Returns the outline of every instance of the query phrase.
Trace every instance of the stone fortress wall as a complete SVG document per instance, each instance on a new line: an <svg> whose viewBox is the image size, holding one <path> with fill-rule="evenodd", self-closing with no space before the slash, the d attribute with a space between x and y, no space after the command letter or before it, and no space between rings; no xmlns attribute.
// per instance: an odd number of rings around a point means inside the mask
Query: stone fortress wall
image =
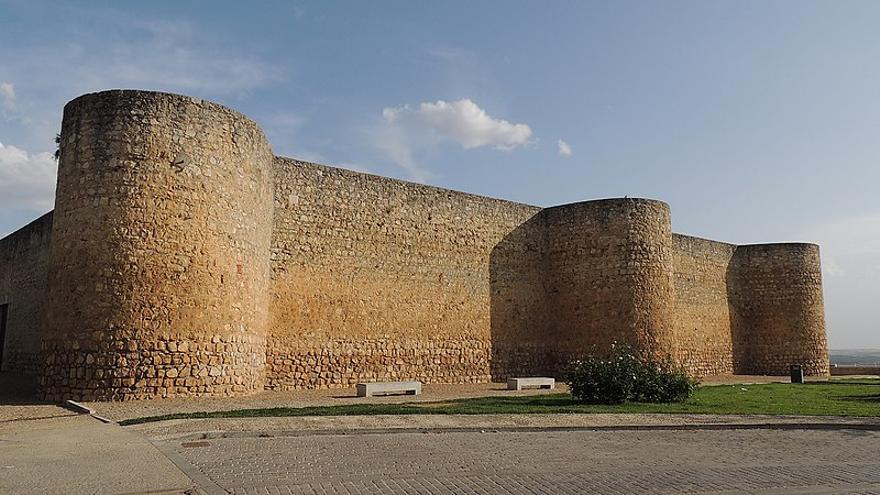
<svg viewBox="0 0 880 495"><path fill-rule="evenodd" d="M272 251L273 284L267 366L267 386L274 388L340 386L371 379L418 378L428 382L488 382L493 350L490 267L494 249L507 235L538 212L537 208L286 159L276 158L276 197ZM542 316L526 307L518 309L533 318Z"/></svg>
<svg viewBox="0 0 880 495"><path fill-rule="evenodd" d="M6 336L0 363L0 371L17 371L34 374L39 373L41 360L40 349L46 305L46 295L50 244L54 215L50 212L0 240L0 305L5 305L8 309Z"/></svg>
<svg viewBox="0 0 880 495"><path fill-rule="evenodd" d="M679 359L687 368L700 375L728 374L742 371L741 367L736 366L734 353L735 329L740 328L732 321L731 300L728 288L735 277L731 264L738 246L674 233L673 237L674 295L673 326L679 348ZM738 358L746 358L745 354L739 354Z"/></svg>
<svg viewBox="0 0 880 495"><path fill-rule="evenodd" d="M42 392L46 397L114 400L187 395L238 395L258 390L349 386L361 380L417 379L430 383L486 382L514 375L559 374L566 361L619 340L658 357L670 356L697 376L725 373L786 373L789 363L803 363L808 374L828 374L818 246L805 244L738 246L671 233L670 208L660 201L629 198L589 201L545 209L273 156L258 126L242 115L215 104L184 96L138 91L109 91L80 97L65 106L56 208L39 235L21 231L0 242L0 302L11 301L5 368L42 371ZM13 282L28 262L39 266L28 296Z"/></svg>

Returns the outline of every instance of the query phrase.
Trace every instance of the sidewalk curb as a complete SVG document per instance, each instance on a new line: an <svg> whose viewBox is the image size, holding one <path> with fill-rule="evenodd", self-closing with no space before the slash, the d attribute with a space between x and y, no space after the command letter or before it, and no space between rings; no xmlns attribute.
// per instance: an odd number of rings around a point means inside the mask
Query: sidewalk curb
<svg viewBox="0 0 880 495"><path fill-rule="evenodd" d="M79 403L72 400L67 400L60 405L64 408L80 414L87 414L103 423L117 423L114 421L109 419L102 416L96 414L94 410L84 405Z"/></svg>
<svg viewBox="0 0 880 495"><path fill-rule="evenodd" d="M175 446L167 442L157 442L151 441L151 443L186 476L193 482L192 493L199 495L226 495L229 493L217 484L195 466L188 461L176 451Z"/></svg>
<svg viewBox="0 0 880 495"><path fill-rule="evenodd" d="M538 426L506 427L412 427L390 428L347 428L325 429L227 431L221 430L193 432L166 436L161 441L179 441L236 438L263 438L343 435L426 434L459 433L564 432L587 431L711 431L738 430L811 430L829 431L838 430L880 431L880 423L840 423L814 422L810 423L743 423L683 425L623 425L601 426L552 426L542 427Z"/></svg>

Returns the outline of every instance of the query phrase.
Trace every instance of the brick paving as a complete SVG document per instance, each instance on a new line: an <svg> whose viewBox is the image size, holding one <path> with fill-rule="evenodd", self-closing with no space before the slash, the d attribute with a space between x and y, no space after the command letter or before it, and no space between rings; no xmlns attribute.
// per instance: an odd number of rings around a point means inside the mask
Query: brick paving
<svg viewBox="0 0 880 495"><path fill-rule="evenodd" d="M238 494L366 494L380 493L475 494L577 493L644 494L687 493L880 493L880 433L872 431L830 430L586 431L403 433L305 436L262 438L221 438L189 443L168 443L188 465L228 492Z"/></svg>

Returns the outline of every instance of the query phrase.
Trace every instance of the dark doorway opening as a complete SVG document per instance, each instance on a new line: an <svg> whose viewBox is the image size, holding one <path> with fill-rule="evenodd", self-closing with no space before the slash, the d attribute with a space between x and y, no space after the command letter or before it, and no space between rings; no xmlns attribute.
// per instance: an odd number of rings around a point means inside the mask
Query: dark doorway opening
<svg viewBox="0 0 880 495"><path fill-rule="evenodd" d="M3 367L4 343L5 344L8 310L9 304L2 304L0 307L0 371Z"/></svg>

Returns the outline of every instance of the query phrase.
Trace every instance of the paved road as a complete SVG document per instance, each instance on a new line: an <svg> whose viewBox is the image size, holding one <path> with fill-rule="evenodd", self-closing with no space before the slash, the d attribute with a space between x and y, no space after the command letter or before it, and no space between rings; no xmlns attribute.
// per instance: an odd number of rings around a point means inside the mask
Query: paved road
<svg viewBox="0 0 880 495"><path fill-rule="evenodd" d="M135 431L127 430L115 424L105 424L87 415L79 414L36 398L33 394L37 377L13 373L1 372L0 377L0 494L26 495L31 494L123 494L146 493L179 493L192 487L192 481L146 438Z"/></svg>
<svg viewBox="0 0 880 495"><path fill-rule="evenodd" d="M330 493L353 494L388 493L532 494L602 493L621 494L697 493L880 493L880 433L875 431L745 430L679 431L653 430L643 431L492 432L406 433L303 436L263 438L225 438L196 442L164 444L164 448L176 451L184 469L201 477L203 488L242 494L321 494Z"/></svg>
<svg viewBox="0 0 880 495"><path fill-rule="evenodd" d="M104 424L86 415L76 415L59 407L54 413L41 404L34 416L26 419L0 420L0 494L96 494L179 493L191 487L191 481L145 438L114 424ZM4 417L6 406L0 404L0 417Z"/></svg>

